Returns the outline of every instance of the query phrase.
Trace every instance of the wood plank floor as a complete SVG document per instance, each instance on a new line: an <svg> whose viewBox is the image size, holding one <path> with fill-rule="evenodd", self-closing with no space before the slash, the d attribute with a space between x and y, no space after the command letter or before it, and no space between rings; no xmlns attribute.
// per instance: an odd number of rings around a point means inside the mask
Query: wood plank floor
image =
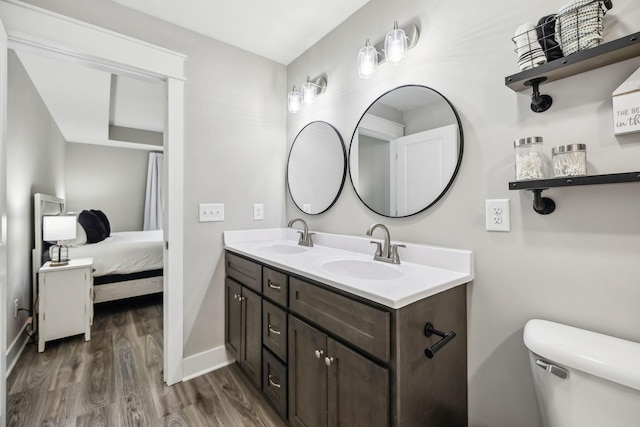
<svg viewBox="0 0 640 427"><path fill-rule="evenodd" d="M161 296L139 298L122 303L105 303L96 305L90 341L84 342L84 335L48 342L43 353L37 353L37 345L29 343L7 381L7 425L14 427L54 426L129 427L183 426L188 427L211 426L286 426L263 397L250 385L236 364L218 370L192 380L167 387L162 380L163 359L162 306Z"/></svg>

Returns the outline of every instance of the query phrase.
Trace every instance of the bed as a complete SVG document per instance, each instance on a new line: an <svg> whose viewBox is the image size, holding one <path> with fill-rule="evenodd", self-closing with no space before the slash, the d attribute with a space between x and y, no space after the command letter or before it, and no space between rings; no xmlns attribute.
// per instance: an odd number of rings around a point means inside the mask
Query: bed
<svg viewBox="0 0 640 427"><path fill-rule="evenodd" d="M80 244L69 247L69 259L93 257L94 279L94 303L98 303L163 292L163 233L161 229L153 231L125 232L111 232L108 237L97 243ZM54 215L65 211L64 199L37 192L34 196L34 217L35 243L33 253L33 293L37 296L37 270L48 260L47 243L42 241L42 223L44 215Z"/></svg>

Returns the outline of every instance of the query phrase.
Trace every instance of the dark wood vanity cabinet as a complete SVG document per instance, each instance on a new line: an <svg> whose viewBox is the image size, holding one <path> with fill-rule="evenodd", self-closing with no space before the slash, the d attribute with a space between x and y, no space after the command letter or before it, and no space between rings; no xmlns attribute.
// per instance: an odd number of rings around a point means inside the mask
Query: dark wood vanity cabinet
<svg viewBox="0 0 640 427"><path fill-rule="evenodd" d="M467 357L466 286L461 285L415 302L398 309L392 309L319 283L263 265L257 262L228 252L226 256L226 347L237 359L242 368L273 405L277 412L293 426L320 427L387 426L398 427L467 427ZM441 339L436 335L426 336L424 330L429 321L435 329L446 332L455 331L456 336L429 359L424 351Z"/></svg>
<svg viewBox="0 0 640 427"><path fill-rule="evenodd" d="M261 355L262 351L261 328L261 309L262 299L259 295L231 279L227 278L225 282L225 308L226 316L225 335L226 347L234 356L243 370L255 385L260 386L261 382Z"/></svg>
<svg viewBox="0 0 640 427"><path fill-rule="evenodd" d="M296 427L329 427L345 426L380 427L389 426L389 370L360 355L291 314L289 318L289 422Z"/></svg>
<svg viewBox="0 0 640 427"><path fill-rule="evenodd" d="M262 296L253 290L260 290L262 271L262 267L258 264L232 254L226 254L226 272L228 276L225 280L225 344L227 349L236 359L243 370L251 381L257 386L261 387L262 367Z"/></svg>

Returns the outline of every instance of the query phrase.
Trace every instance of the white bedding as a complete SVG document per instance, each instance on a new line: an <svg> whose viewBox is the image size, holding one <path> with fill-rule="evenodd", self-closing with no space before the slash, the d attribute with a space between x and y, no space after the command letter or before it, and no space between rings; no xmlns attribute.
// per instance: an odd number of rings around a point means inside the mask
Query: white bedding
<svg viewBox="0 0 640 427"><path fill-rule="evenodd" d="M76 247L69 247L69 259L77 258L93 257L94 276L101 276L113 274L126 274L163 268L163 231L158 229L153 231L119 232L112 232L111 236L100 242L91 244L87 244Z"/></svg>

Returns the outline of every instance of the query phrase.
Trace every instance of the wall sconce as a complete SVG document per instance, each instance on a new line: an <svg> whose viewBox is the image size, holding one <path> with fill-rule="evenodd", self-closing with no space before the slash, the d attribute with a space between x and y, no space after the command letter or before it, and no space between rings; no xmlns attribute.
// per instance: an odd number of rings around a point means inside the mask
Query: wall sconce
<svg viewBox="0 0 640 427"><path fill-rule="evenodd" d="M358 73L361 78L365 79L369 79L377 71L378 59L378 53L375 47L369 44L369 39L367 39L364 47L360 49L358 54L357 63Z"/></svg>
<svg viewBox="0 0 640 427"><path fill-rule="evenodd" d="M387 33L383 40L373 46L369 46L369 40L367 39L365 46L359 50L357 62L359 76L364 79L370 78L376 71L378 65L386 61L393 64L397 64L404 59L406 51L412 48L416 45L419 38L419 32L418 27L413 23L399 29L396 20L393 29ZM383 56L378 52L385 52Z"/></svg>
<svg viewBox="0 0 640 427"><path fill-rule="evenodd" d="M302 94L297 90L295 85L290 93L289 91L287 104L288 106L288 111L291 113L295 113L299 112L302 107Z"/></svg>
<svg viewBox="0 0 640 427"><path fill-rule="evenodd" d="M289 113L295 113L299 112L304 104L310 104L314 102L316 97L325 92L327 86L327 82L325 76L320 76L314 79L307 77L307 81L301 86L301 91L297 91L294 85L292 92L291 90L288 95L287 102Z"/></svg>

